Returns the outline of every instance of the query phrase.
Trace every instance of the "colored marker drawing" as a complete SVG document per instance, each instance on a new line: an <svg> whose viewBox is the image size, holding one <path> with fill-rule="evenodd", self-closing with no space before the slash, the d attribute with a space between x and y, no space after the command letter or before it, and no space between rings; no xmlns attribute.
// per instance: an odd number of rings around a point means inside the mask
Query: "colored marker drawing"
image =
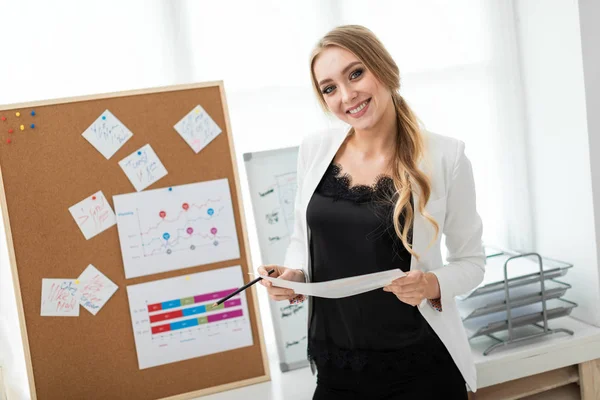
<svg viewBox="0 0 600 400"><path fill-rule="evenodd" d="M69 211L84 235L86 239L90 239L98 234L111 227L116 224L116 218L114 212L101 190L90 196L89 196L75 205L69 208Z"/></svg>
<svg viewBox="0 0 600 400"><path fill-rule="evenodd" d="M41 316L79 316L78 290L76 285L72 279L42 279L42 285L41 308Z"/></svg>
<svg viewBox="0 0 600 400"><path fill-rule="evenodd" d="M137 191L141 191L166 175L167 175L167 171L150 145L147 144L120 161L119 164L134 187Z"/></svg>
<svg viewBox="0 0 600 400"><path fill-rule="evenodd" d="M91 264L90 264L78 279L79 295L79 303L92 314L96 315L118 288L116 284L115 284Z"/></svg>
<svg viewBox="0 0 600 400"><path fill-rule="evenodd" d="M119 235L126 276L128 278L239 258L239 248L228 181L224 179L213 181L183 185L123 195L114 196Z"/></svg>
<svg viewBox="0 0 600 400"><path fill-rule="evenodd" d="M110 159L122 146L128 140L133 136L132 132L107 109L83 132L82 136L92 144L106 159Z"/></svg>
<svg viewBox="0 0 600 400"><path fill-rule="evenodd" d="M222 132L218 125L213 120L207 112L199 105L198 105L178 122L174 127L174 128L179 134L193 150L196 154L199 152L205 147Z"/></svg>

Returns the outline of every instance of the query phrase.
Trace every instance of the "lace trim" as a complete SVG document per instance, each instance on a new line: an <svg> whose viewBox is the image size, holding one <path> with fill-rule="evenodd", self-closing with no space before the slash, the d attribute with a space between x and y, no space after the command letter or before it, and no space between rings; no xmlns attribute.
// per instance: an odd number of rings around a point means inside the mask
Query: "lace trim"
<svg viewBox="0 0 600 400"><path fill-rule="evenodd" d="M355 186L352 185L352 176L343 172L341 165L332 162L328 168L322 181L319 188L325 195L332 197L336 200L345 199L361 203L377 200L392 205L396 194L394 183L392 178L385 174L378 175L374 183L371 185L360 184Z"/></svg>
<svg viewBox="0 0 600 400"><path fill-rule="evenodd" d="M441 342L430 339L418 344L408 346L404 349L395 351L371 351L342 349L327 343L310 339L307 351L309 360L318 366L330 363L340 369L351 369L355 371L361 371L367 368L382 372L391 370L406 374L429 368L433 365L441 364L448 361L450 356Z"/></svg>

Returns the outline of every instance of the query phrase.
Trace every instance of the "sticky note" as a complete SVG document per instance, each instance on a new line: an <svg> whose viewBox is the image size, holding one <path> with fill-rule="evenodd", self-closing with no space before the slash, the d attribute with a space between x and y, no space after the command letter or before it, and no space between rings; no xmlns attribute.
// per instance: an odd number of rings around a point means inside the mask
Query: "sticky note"
<svg viewBox="0 0 600 400"><path fill-rule="evenodd" d="M199 153L204 148L222 132L220 128L203 108L199 105L198 105L178 122L174 127L181 137L185 140L195 153Z"/></svg>
<svg viewBox="0 0 600 400"><path fill-rule="evenodd" d="M115 116L107 109L83 132L82 136L92 144L106 159L110 159L134 134Z"/></svg>
<svg viewBox="0 0 600 400"><path fill-rule="evenodd" d="M42 283L41 308L41 316L62 316L66 317L79 316L79 302L78 289L73 279L51 279L43 278Z"/></svg>
<svg viewBox="0 0 600 400"><path fill-rule="evenodd" d="M116 217L110 205L102 192L98 191L93 195L87 197L68 209L69 211L85 237L88 240L93 237L116 224Z"/></svg>
<svg viewBox="0 0 600 400"><path fill-rule="evenodd" d="M77 285L79 297L79 304L95 316L99 311L116 291L119 287L109 279L93 265L89 264L82 274L79 276Z"/></svg>
<svg viewBox="0 0 600 400"><path fill-rule="evenodd" d="M134 187L136 191L140 191L154 183L163 177L167 175L167 171L154 151L151 146L147 144L120 161L119 164Z"/></svg>

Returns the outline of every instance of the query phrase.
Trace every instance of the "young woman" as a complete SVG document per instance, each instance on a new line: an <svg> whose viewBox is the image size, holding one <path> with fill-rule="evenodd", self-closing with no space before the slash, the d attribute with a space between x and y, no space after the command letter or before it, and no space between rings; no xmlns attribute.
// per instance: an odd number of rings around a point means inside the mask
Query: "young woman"
<svg viewBox="0 0 600 400"><path fill-rule="evenodd" d="M298 189L295 210L295 228L285 261L271 276L289 280L319 282L399 268L408 274L382 289L340 299L309 298L309 336L308 353L312 369L318 371L315 399L467 399L467 386L476 391L476 374L467 337L457 310L454 297L474 289L483 279L485 257L481 239L482 223L477 211L473 175L461 141L424 131L401 95L399 69L388 52L372 32L362 26L343 26L330 31L316 46L311 59L312 80L322 106L350 126L349 130L328 132L308 137L300 147L298 165ZM304 301L289 289L275 287L268 281L262 280L273 300ZM440 248L442 231L448 249L447 264L443 265ZM266 267L260 267L259 274L266 275Z"/></svg>

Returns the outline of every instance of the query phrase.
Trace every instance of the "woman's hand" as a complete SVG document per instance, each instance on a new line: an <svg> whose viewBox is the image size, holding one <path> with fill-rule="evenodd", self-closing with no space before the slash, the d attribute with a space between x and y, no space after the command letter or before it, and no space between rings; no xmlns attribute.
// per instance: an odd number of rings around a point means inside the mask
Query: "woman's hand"
<svg viewBox="0 0 600 400"><path fill-rule="evenodd" d="M439 283L435 274L429 272L425 273L419 270L412 270L406 273L406 276L396 279L389 285L384 287L383 290L385 291L394 293L399 300L405 303L415 306L419 305L424 299L436 299L440 297L440 292Z"/></svg>
<svg viewBox="0 0 600 400"><path fill-rule="evenodd" d="M268 265L266 266L261 266L258 270L258 275L300 282L304 282L304 275L302 271L275 265ZM259 283L266 287L270 298L277 301L287 300L291 300L297 297L296 293L291 289L284 288L273 286L272 282L262 279ZM268 276L268 271L275 268L275 271Z"/></svg>

